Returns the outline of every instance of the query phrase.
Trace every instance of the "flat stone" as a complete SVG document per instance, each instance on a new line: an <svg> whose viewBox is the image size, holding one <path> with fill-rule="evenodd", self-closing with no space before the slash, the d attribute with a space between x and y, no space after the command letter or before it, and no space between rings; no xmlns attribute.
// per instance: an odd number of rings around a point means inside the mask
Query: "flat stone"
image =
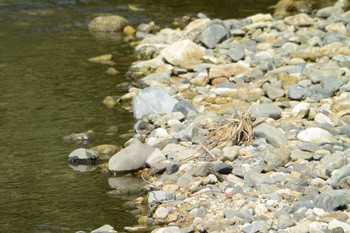
<svg viewBox="0 0 350 233"><path fill-rule="evenodd" d="M278 147L282 145L286 145L288 144L288 140L284 134L278 129L274 126L264 122L255 127L253 131L254 131L254 135L257 137L265 138L268 142L272 144L273 146Z"/></svg>
<svg viewBox="0 0 350 233"><path fill-rule="evenodd" d="M227 29L226 29L224 25L218 23L214 23L214 24L209 25L202 33L200 37L200 41L208 48L214 48L218 43L222 41L227 37L229 33Z"/></svg>
<svg viewBox="0 0 350 233"><path fill-rule="evenodd" d="M154 150L152 147L147 144L145 144L136 139L134 139L132 143L127 147L123 149L111 157L108 163L108 169L112 172L116 172L131 171L139 169L145 166L146 165L146 161L148 157Z"/></svg>
<svg viewBox="0 0 350 233"><path fill-rule="evenodd" d="M171 114L174 107L178 102L176 99L171 96L160 87L149 87L142 90L133 100L133 110L135 118L140 119L143 115L153 114L164 113Z"/></svg>
<svg viewBox="0 0 350 233"><path fill-rule="evenodd" d="M311 128L306 129L298 133L297 138L302 141L304 142L308 142L314 144L318 144L328 142L332 142L336 141L336 139L332 134L325 130L320 128L315 127L311 127Z"/></svg>
<svg viewBox="0 0 350 233"><path fill-rule="evenodd" d="M256 117L257 118L272 118L276 120L280 118L282 114L282 109L277 106L273 104L260 104L256 105L256 104L252 106L250 113L254 114Z"/></svg>
<svg viewBox="0 0 350 233"><path fill-rule="evenodd" d="M313 158L313 153L308 152L300 150L301 149L294 149L296 150L292 150L290 156L293 161L295 161L299 159L310 160Z"/></svg>
<svg viewBox="0 0 350 233"><path fill-rule="evenodd" d="M175 194L163 191L153 191L149 193L148 200L148 204L151 205L153 203L160 203L164 201L173 200L175 200Z"/></svg>

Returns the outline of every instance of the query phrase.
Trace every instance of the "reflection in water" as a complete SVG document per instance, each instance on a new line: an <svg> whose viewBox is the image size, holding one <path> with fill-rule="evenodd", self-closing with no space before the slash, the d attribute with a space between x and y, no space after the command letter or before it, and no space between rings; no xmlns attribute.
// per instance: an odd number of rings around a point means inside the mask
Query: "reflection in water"
<svg viewBox="0 0 350 233"><path fill-rule="evenodd" d="M134 121L132 114L119 108L108 109L101 103L106 95L121 95L127 90L114 87L119 83L127 81L123 75L134 58L132 54L133 49L118 38L96 38L87 32L87 23L94 17L101 13L115 13L124 16L134 25L152 20L161 25L170 25L174 18L201 11L211 17L228 18L239 18L255 12L265 11L266 6L274 4L274 0L219 1L199 0L168 1L136 0L133 4L144 9L142 13L129 10L128 1L96 0L75 1L71 0L32 1L10 0L1 0L0 5L0 118L0 169L3 173L0 177L0 232L37 232L66 231L83 229L87 230L96 228L104 224L111 224L119 231L126 225L133 225L136 221L122 206L125 201L125 196L116 195L116 198L109 198L107 194L111 189L109 182L120 187L127 185L115 179L110 179L97 168L89 172L81 172L83 168L78 167L70 168L67 163L67 157L70 152L80 147L88 148L101 144L112 144L121 145L126 141L119 136L131 129ZM117 58L116 69L120 71L119 75L113 76L105 74L108 66L89 63L88 58L112 52ZM95 131L92 141L85 145L65 142L62 138L75 132L85 132L89 130ZM119 128L118 133L111 133L107 131L112 125Z"/></svg>

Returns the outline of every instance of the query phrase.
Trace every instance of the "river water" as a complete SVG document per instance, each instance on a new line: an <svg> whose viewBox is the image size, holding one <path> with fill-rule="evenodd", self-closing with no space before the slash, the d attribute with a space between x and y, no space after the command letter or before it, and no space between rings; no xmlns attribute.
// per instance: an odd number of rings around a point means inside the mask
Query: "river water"
<svg viewBox="0 0 350 233"><path fill-rule="evenodd" d="M122 205L129 197L110 198L106 193L111 190L108 184L108 174L103 174L99 169L85 173L72 170L67 163L67 157L70 152L79 147L89 148L96 145L105 144L121 145L126 141L119 136L131 129L134 123L133 114L119 108L108 109L101 103L106 95L121 95L127 91L115 85L127 81L124 75L134 58L132 48L120 40L96 38L87 31L87 23L101 13L114 13L124 16L135 26L141 23L153 20L161 26L167 26L177 17L202 12L213 18L241 18L259 12L268 12L267 6L274 4L275 0L232 0L222 1L198 0L166 1L144 0L127 1L123 0L39 0L32 1L18 0L0 0L0 159L0 232L74 232L82 229L88 231L106 224L112 224L118 231L137 222ZM114 77L105 73L108 66L88 62L88 58L112 52L118 57L116 68L120 73ZM88 130L95 130L94 138L86 145L65 142L62 138L66 135L83 132ZM110 135L105 132L111 125L116 125L120 128L118 134ZM129 9L129 2L142 10L137 12Z"/></svg>

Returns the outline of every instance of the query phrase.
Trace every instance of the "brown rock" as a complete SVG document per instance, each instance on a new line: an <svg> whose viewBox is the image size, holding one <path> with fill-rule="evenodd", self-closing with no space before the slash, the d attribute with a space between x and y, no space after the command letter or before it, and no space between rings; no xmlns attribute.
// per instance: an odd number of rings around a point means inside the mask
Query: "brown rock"
<svg viewBox="0 0 350 233"><path fill-rule="evenodd" d="M212 80L211 84L216 86L217 85L221 83L224 83L229 81L227 78L223 77L218 77L220 78L216 78Z"/></svg>
<svg viewBox="0 0 350 233"><path fill-rule="evenodd" d="M285 20L284 18L285 23L293 26L310 26L314 24L314 20L307 15L303 13L293 16L286 17Z"/></svg>
<svg viewBox="0 0 350 233"><path fill-rule="evenodd" d="M209 71L209 78L212 79L220 77L226 77L226 78L239 74L243 73L250 69L250 68L244 66L240 64L234 63L229 63L231 64L227 64L212 66Z"/></svg>

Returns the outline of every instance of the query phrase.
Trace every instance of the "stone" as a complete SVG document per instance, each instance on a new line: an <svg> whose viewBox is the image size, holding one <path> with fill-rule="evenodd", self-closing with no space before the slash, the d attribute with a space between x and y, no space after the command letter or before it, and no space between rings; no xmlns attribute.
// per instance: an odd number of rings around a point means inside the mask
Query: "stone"
<svg viewBox="0 0 350 233"><path fill-rule="evenodd" d="M296 150L292 150L290 156L293 161L295 161L299 159L310 160L313 158L313 153L308 152L300 150L301 149L294 149Z"/></svg>
<svg viewBox="0 0 350 233"><path fill-rule="evenodd" d="M330 221L328 225L328 229L332 231L333 230L337 228L341 228L343 231L344 232L350 232L350 224L346 223L347 222L340 221L336 219L334 219Z"/></svg>
<svg viewBox="0 0 350 233"><path fill-rule="evenodd" d="M159 207L158 207L153 216L155 218L165 219L168 215L169 212L167 208L161 206Z"/></svg>
<svg viewBox="0 0 350 233"><path fill-rule="evenodd" d="M333 6L328 6L330 7L326 7L318 10L316 15L317 17L326 18L330 17L332 14L337 15L341 13L342 13L342 11L341 7Z"/></svg>
<svg viewBox="0 0 350 233"><path fill-rule="evenodd" d="M146 165L146 161L149 155L154 151L153 147L152 147L147 144L145 144L136 139L134 139L132 143L127 147L123 149L111 157L108 163L108 169L112 172L120 172L136 170L141 168L145 166Z"/></svg>
<svg viewBox="0 0 350 233"><path fill-rule="evenodd" d="M230 174L233 169L232 165L220 162L218 163L214 163L213 166L214 170L221 174Z"/></svg>
<svg viewBox="0 0 350 233"><path fill-rule="evenodd" d="M343 166L340 168L332 172L332 176L327 180L327 183L331 185L334 188L338 188L340 182L343 178L348 177L350 176L350 164L346 164L348 165Z"/></svg>
<svg viewBox="0 0 350 233"><path fill-rule="evenodd" d="M293 220L294 219L291 219L288 215L284 214L283 214L279 216L278 217L278 226L277 224L278 229L282 229L293 226L295 224Z"/></svg>
<svg viewBox="0 0 350 233"><path fill-rule="evenodd" d="M239 46L233 46L232 48L228 50L226 54L232 59L232 61L236 62L240 60L244 59L245 55L244 49Z"/></svg>
<svg viewBox="0 0 350 233"><path fill-rule="evenodd" d="M225 27L225 26L219 23L214 23L210 25L202 32L202 33L200 36L200 41L208 48L213 48L220 42L227 38L229 32Z"/></svg>
<svg viewBox="0 0 350 233"><path fill-rule="evenodd" d="M142 180L141 178L128 175L124 175L126 176L116 177L109 177L108 179L108 183L111 188L115 190L108 192L109 195L116 195L114 196L120 195L124 195L139 194L141 190L147 183Z"/></svg>
<svg viewBox="0 0 350 233"><path fill-rule="evenodd" d="M300 117L298 118L302 118L306 117L310 110L310 104L306 102L301 102L299 103L295 106L293 107L292 112L293 116Z"/></svg>
<svg viewBox="0 0 350 233"><path fill-rule="evenodd" d="M157 114L162 113L171 114L174 107L178 102L176 99L171 96L160 87L149 87L142 90L133 100L133 109L134 115L136 119L140 119L142 116L150 114Z"/></svg>
<svg viewBox="0 0 350 233"><path fill-rule="evenodd" d="M223 212L225 218L233 218L238 217L243 219L247 222L251 222L253 218L253 216L248 210L240 209L236 210L230 209L225 209Z"/></svg>
<svg viewBox="0 0 350 233"><path fill-rule="evenodd" d="M175 104L172 111L175 112L179 112L183 113L186 118L192 110L193 111L195 112L196 110L191 101L185 100L181 100Z"/></svg>
<svg viewBox="0 0 350 233"><path fill-rule="evenodd" d="M282 145L286 145L288 144L288 140L284 134L284 133L274 126L264 122L255 127L253 131L254 132L254 136L257 137L265 138L268 142L272 144L273 146L278 147Z"/></svg>
<svg viewBox="0 0 350 233"><path fill-rule="evenodd" d="M227 147L223 148L223 154L222 161L234 161L239 155L239 151L240 147L238 146L235 146L231 147Z"/></svg>
<svg viewBox="0 0 350 233"><path fill-rule="evenodd" d="M312 93L311 92L309 88L300 86L301 85L290 85L288 88L288 93L287 91L288 98L292 99L293 100L302 100L306 98L307 97L311 96Z"/></svg>
<svg viewBox="0 0 350 233"><path fill-rule="evenodd" d="M268 85L270 86L267 86L265 90L264 90L267 96L272 100L273 100L283 97L285 95L285 91L281 88L272 86L273 85Z"/></svg>
<svg viewBox="0 0 350 233"><path fill-rule="evenodd" d="M118 146L108 144L104 144L102 145L96 146L89 149L95 151L99 156L100 159L103 160L109 159L111 156L118 152L121 148Z"/></svg>
<svg viewBox="0 0 350 233"><path fill-rule="evenodd" d="M118 32L123 31L123 30L129 23L126 19L120 16L116 15L111 15L109 16L99 16L95 18L90 22L88 26L90 31L94 31L94 32L98 31L103 32Z"/></svg>
<svg viewBox="0 0 350 233"><path fill-rule="evenodd" d="M178 226L168 226L170 227L165 227L156 229L151 232L152 233L182 233L182 232Z"/></svg>
<svg viewBox="0 0 350 233"><path fill-rule="evenodd" d="M253 224L248 224L244 226L243 225L242 232L247 233L264 232L269 232L267 231L271 228L270 227L265 221L259 221L255 222L251 223Z"/></svg>
<svg viewBox="0 0 350 233"><path fill-rule="evenodd" d="M166 159L165 155L163 154L161 150L157 149L151 153L148 157L146 161L147 166L152 167L153 167L158 163Z"/></svg>
<svg viewBox="0 0 350 233"><path fill-rule="evenodd" d="M244 73L245 72L250 69L248 68L250 67L243 66L242 64L236 63L231 63L227 64L224 64L212 66L209 70L209 79L213 79L219 77L224 77L229 78L229 77Z"/></svg>
<svg viewBox="0 0 350 233"><path fill-rule="evenodd" d="M264 170L269 171L277 169L280 167L285 165L290 159L290 150L285 147L281 147L277 149L276 148L268 147L265 153L264 160L266 162L266 166L264 169Z"/></svg>
<svg viewBox="0 0 350 233"><path fill-rule="evenodd" d="M177 66L181 68L186 68L184 69L192 68L196 65L200 64L200 62L204 55L204 48L196 44L190 40L186 39L187 40L181 40L174 43L166 47L166 48L161 51L161 55L166 59L166 61L175 66Z"/></svg>
<svg viewBox="0 0 350 233"><path fill-rule="evenodd" d="M148 198L148 204L151 205L154 203L162 203L164 201L175 200L175 194L163 191L159 190L161 191L153 191L149 193Z"/></svg>
<svg viewBox="0 0 350 233"><path fill-rule="evenodd" d="M280 118L282 114L282 112L281 108L273 104L254 104L251 109L250 113L254 114L256 118L272 118L276 120Z"/></svg>
<svg viewBox="0 0 350 233"><path fill-rule="evenodd" d="M78 165L79 164L95 164L98 162L99 158L98 154L95 151L83 148L80 148L75 150L69 154L68 159L69 163Z"/></svg>
<svg viewBox="0 0 350 233"><path fill-rule="evenodd" d="M254 102L261 98L263 95L264 97L264 91L260 88L258 88L248 84L249 85L244 85L244 87L238 88L216 88L211 90L211 92L219 96L225 97L229 97L247 102Z"/></svg>
<svg viewBox="0 0 350 233"><path fill-rule="evenodd" d="M116 229L115 231L114 228L112 226L108 225L105 225L101 227L90 232L93 233L117 233Z"/></svg>
<svg viewBox="0 0 350 233"><path fill-rule="evenodd" d="M302 26L312 26L314 24L314 20L307 15L303 13L292 16L287 17L283 20L289 25L296 26L304 27Z"/></svg>
<svg viewBox="0 0 350 233"><path fill-rule="evenodd" d="M298 133L297 137L300 141L307 142L314 144L318 144L328 142L332 142L336 141L336 138L332 134L325 130L317 127L310 127Z"/></svg>
<svg viewBox="0 0 350 233"><path fill-rule="evenodd" d="M341 133L339 134L346 135L348 137L350 137L350 124L346 124L348 125L345 125L341 127L339 132Z"/></svg>

